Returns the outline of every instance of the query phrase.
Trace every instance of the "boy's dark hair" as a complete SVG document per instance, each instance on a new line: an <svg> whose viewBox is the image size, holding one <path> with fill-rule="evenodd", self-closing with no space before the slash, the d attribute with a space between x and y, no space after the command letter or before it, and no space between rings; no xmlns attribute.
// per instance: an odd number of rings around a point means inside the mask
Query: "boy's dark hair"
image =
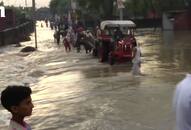
<svg viewBox="0 0 191 130"><path fill-rule="evenodd" d="M30 87L23 86L19 86L13 85L14 86L9 86L4 90L2 91L1 96L1 103L3 107L7 109L7 110L11 112L11 109L9 109L13 106L18 106L21 102L22 101L31 95L32 92Z"/></svg>

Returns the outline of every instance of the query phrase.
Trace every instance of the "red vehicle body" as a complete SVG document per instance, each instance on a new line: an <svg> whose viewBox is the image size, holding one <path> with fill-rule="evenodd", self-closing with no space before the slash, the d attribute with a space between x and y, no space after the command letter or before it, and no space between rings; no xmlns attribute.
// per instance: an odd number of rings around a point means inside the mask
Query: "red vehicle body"
<svg viewBox="0 0 191 130"><path fill-rule="evenodd" d="M119 40L113 40L113 35L115 34L109 34L109 35L104 33L100 36L101 46L100 44L98 52L101 63L102 62L107 61L112 65L116 62L131 61L133 57L133 45L136 44L136 40L134 36L134 32L135 24L131 21L118 21L114 20L116 21L102 21L105 22L100 25L107 25L107 29L113 30L117 27L127 27L127 33L124 34L124 37ZM102 29L104 29L103 26Z"/></svg>
<svg viewBox="0 0 191 130"><path fill-rule="evenodd" d="M113 63L117 61L121 62L126 61L131 61L133 57L133 43L132 39L129 38L126 38L122 39L122 40L115 43L115 45L116 45L114 50L112 50L109 54L109 60L110 64L115 64Z"/></svg>

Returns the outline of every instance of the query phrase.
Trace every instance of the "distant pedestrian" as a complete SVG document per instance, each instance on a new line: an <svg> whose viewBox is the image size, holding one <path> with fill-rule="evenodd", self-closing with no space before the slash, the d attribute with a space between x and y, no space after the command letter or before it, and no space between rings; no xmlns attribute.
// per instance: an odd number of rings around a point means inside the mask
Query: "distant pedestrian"
<svg viewBox="0 0 191 130"><path fill-rule="evenodd" d="M43 28L43 23L41 23L41 28Z"/></svg>
<svg viewBox="0 0 191 130"><path fill-rule="evenodd" d="M55 29L54 28L54 22L52 21L51 20L50 25L51 30Z"/></svg>
<svg viewBox="0 0 191 130"><path fill-rule="evenodd" d="M173 108L175 112L176 116L176 130L191 130L191 74L187 74L185 78L177 84L173 99Z"/></svg>
<svg viewBox="0 0 191 130"><path fill-rule="evenodd" d="M114 33L114 40L118 42L119 41L123 38L123 34L119 27L118 27Z"/></svg>
<svg viewBox="0 0 191 130"><path fill-rule="evenodd" d="M54 36L54 40L55 38L58 46L60 43L60 32L59 31L55 31Z"/></svg>
<svg viewBox="0 0 191 130"><path fill-rule="evenodd" d="M101 36L101 30L98 25L97 27L96 25L96 39L99 40Z"/></svg>
<svg viewBox="0 0 191 130"><path fill-rule="evenodd" d="M84 36L83 33L84 32L78 32L77 35L76 46L78 54L79 53L81 49L82 40Z"/></svg>
<svg viewBox="0 0 191 130"><path fill-rule="evenodd" d="M138 44L134 44L137 45L133 47L133 57L132 64L133 62L132 73L134 75L141 75L141 69L140 71L141 67L141 50L139 45Z"/></svg>
<svg viewBox="0 0 191 130"><path fill-rule="evenodd" d="M34 106L33 105L32 101L31 96L32 91L31 91L30 87L22 86L9 86L4 90L2 91L1 96L1 102L2 106L10 112L11 112L12 116L12 119L10 120L9 129L7 130L31 130L31 129L30 125L25 122L24 119L26 116L30 116L32 114L32 110Z"/></svg>
<svg viewBox="0 0 191 130"><path fill-rule="evenodd" d="M46 17L45 20L46 27L48 27L48 19Z"/></svg>
<svg viewBox="0 0 191 130"><path fill-rule="evenodd" d="M63 41L65 49L66 52L70 52L71 50L71 48L70 43L67 37L64 37Z"/></svg>

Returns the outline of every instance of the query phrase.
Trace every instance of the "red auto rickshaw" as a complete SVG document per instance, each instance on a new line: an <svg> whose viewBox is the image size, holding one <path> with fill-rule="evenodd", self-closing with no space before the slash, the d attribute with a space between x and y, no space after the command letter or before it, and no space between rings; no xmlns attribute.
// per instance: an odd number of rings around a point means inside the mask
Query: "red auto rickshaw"
<svg viewBox="0 0 191 130"><path fill-rule="evenodd" d="M106 20L108 21L103 21L100 26L101 26L102 33L100 37L101 44L100 45L98 51L99 58L101 62L108 61L112 66L115 62L120 61L120 62L127 61L131 61L133 57L133 47L135 43L136 45L136 40L134 36L134 31L136 26L134 22L129 20ZM116 30L118 30L120 29L123 36L117 39L115 39L115 34Z"/></svg>

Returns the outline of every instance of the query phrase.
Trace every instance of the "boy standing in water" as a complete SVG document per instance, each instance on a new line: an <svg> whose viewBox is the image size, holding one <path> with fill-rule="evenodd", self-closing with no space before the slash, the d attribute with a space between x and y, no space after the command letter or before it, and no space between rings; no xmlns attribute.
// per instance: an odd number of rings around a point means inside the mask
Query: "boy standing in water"
<svg viewBox="0 0 191 130"><path fill-rule="evenodd" d="M133 58L132 63L133 61L132 74L135 75L142 75L141 72L140 67L141 69L141 50L137 42L135 45L134 43L133 52Z"/></svg>
<svg viewBox="0 0 191 130"><path fill-rule="evenodd" d="M2 91L1 96L1 102L2 106L10 112L11 112L12 116L12 118L10 121L9 130L31 130L31 128L24 120L24 119L26 116L30 116L32 114L32 110L34 106L33 105L31 97L31 94L32 92L30 87L22 86L9 86L4 90Z"/></svg>

